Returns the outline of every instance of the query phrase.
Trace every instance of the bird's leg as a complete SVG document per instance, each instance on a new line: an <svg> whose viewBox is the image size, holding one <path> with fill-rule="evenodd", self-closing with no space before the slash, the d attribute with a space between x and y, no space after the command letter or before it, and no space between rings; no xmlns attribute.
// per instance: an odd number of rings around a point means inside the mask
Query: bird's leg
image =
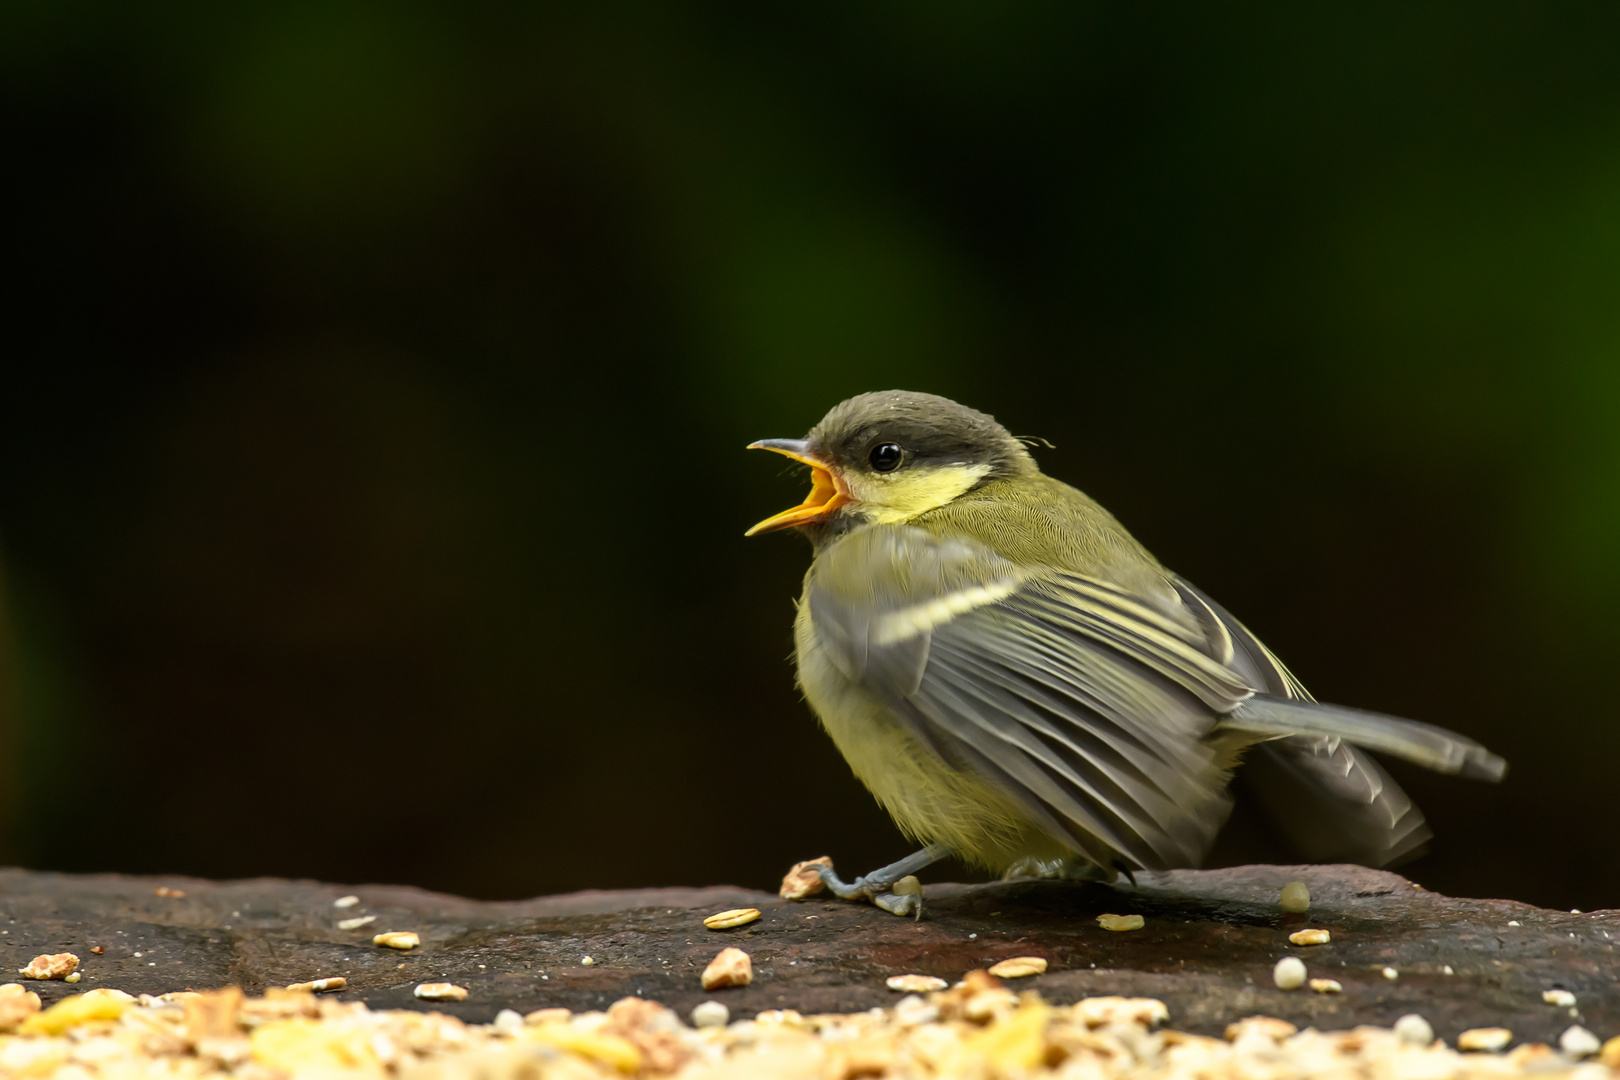
<svg viewBox="0 0 1620 1080"><path fill-rule="evenodd" d="M817 867L822 883L839 898L851 900L868 900L882 909L901 916L910 915L920 917L922 902L920 887L913 891L903 887L911 883L905 881L918 871L950 855L953 849L936 843L891 864L846 883L829 867Z"/></svg>
<svg viewBox="0 0 1620 1080"><path fill-rule="evenodd" d="M1073 855L1044 859L1028 856L1019 859L1009 866L1002 876L1002 880L1008 881L1032 878L1076 882L1094 882L1111 883L1117 879L1119 871L1104 867L1084 856Z"/></svg>

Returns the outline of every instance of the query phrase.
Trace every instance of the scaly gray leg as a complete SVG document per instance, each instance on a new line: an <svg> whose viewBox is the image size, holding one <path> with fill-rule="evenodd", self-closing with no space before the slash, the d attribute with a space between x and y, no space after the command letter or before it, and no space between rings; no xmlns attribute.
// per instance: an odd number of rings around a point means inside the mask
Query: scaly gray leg
<svg viewBox="0 0 1620 1080"><path fill-rule="evenodd" d="M922 906L920 886L914 891L903 887L908 884L915 885L915 878L909 884L903 879L910 878L918 871L952 854L952 848L935 843L903 859L846 883L829 867L819 867L820 880L839 898L853 900L868 900L877 906L896 915L920 917Z"/></svg>

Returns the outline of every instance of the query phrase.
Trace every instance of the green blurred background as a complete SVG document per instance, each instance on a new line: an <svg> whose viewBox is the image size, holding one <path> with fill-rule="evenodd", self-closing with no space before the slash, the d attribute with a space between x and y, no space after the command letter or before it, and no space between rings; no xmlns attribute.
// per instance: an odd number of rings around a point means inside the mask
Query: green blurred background
<svg viewBox="0 0 1620 1080"><path fill-rule="evenodd" d="M823 4L123 4L7 0L0 23L9 263L0 443L0 860L44 868L401 881L490 898L599 887L727 881L770 888L790 861L826 854L859 871L908 849L817 730L791 683L790 607L808 552L792 537L742 538L747 525L800 499L805 482L744 443L801 433L845 395L895 386L949 394L1055 443L1042 465L1102 500L1166 561L1247 621L1322 698L1422 718L1479 737L1514 765L1499 788L1394 769L1429 813L1438 840L1407 872L1432 888L1588 909L1620 903L1615 660L1620 643L1620 12L1614 4ZM1284 858L1260 824L1239 821L1221 859Z"/></svg>

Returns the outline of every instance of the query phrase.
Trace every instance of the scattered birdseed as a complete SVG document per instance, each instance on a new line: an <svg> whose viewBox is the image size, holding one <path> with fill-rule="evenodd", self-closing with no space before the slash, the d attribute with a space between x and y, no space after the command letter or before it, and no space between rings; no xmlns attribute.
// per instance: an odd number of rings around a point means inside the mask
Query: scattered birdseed
<svg viewBox="0 0 1620 1080"><path fill-rule="evenodd" d="M340 909L352 907L356 905L360 902L360 897L353 895L348 895L333 900L333 906Z"/></svg>
<svg viewBox="0 0 1620 1080"><path fill-rule="evenodd" d="M536 1025L567 1022L573 1014L570 1009L558 1007L550 1007L532 1011L523 1017L525 1023L529 1025Z"/></svg>
<svg viewBox="0 0 1620 1080"><path fill-rule="evenodd" d="M723 930L747 924L757 920L762 916L758 908L743 908L723 911L707 917L703 919L703 923L709 930Z"/></svg>
<svg viewBox="0 0 1620 1080"><path fill-rule="evenodd" d="M1386 966L1382 970L1382 974L1385 979L1391 981L1396 981L1399 977L1399 972L1395 968Z"/></svg>
<svg viewBox="0 0 1620 1080"><path fill-rule="evenodd" d="M1426 1019L1417 1014L1406 1014L1397 1020L1393 1029L1395 1035L1402 1042L1423 1046L1433 1044L1435 1036L1432 1027Z"/></svg>
<svg viewBox="0 0 1620 1080"><path fill-rule="evenodd" d="M75 971L65 976L63 981L67 983L74 984L78 983L82 977L82 973Z"/></svg>
<svg viewBox="0 0 1620 1080"><path fill-rule="evenodd" d="M153 889L153 895L162 898L184 898L186 895L185 891L164 886L159 886Z"/></svg>
<svg viewBox="0 0 1620 1080"><path fill-rule="evenodd" d="M1006 959L995 964L988 969L991 975L1000 978L1019 978L1046 973L1048 962L1045 958L1035 956L1025 956ZM1140 925L1140 916L1136 916L1138 920Z"/></svg>
<svg viewBox="0 0 1620 1080"><path fill-rule="evenodd" d="M401 950L408 950L418 947L420 943L419 935L414 932L402 931L390 931L373 936L373 944L378 946Z"/></svg>
<svg viewBox="0 0 1620 1080"><path fill-rule="evenodd" d="M1300 881L1294 881L1285 885L1281 891L1279 899L1279 905L1284 911L1298 913L1308 911L1310 904L1310 892L1305 883Z"/></svg>
<svg viewBox="0 0 1620 1080"><path fill-rule="evenodd" d="M1097 922L1103 929L1113 931L1130 931L1140 929L1145 925L1143 916L1136 914L1122 916L1113 914L1104 914L1097 917Z"/></svg>
<svg viewBox="0 0 1620 1080"><path fill-rule="evenodd" d="M582 966L592 966L596 963L593 957L589 955L586 955L582 957L580 962Z"/></svg>
<svg viewBox="0 0 1620 1080"><path fill-rule="evenodd" d="M508 1035L515 1035L522 1031L525 1026L524 1016L511 1008L502 1008L497 1013L491 1025L499 1031Z"/></svg>
<svg viewBox="0 0 1620 1080"><path fill-rule="evenodd" d="M93 955L101 955L105 953L105 947L98 945L96 946L92 946L90 950Z"/></svg>
<svg viewBox="0 0 1620 1080"><path fill-rule="evenodd" d="M1090 1029L1114 1027L1118 1025L1137 1025L1147 1029L1169 1020L1168 1006L1156 999L1107 996L1083 999L1075 1004L1072 1013L1074 1020Z"/></svg>
<svg viewBox="0 0 1620 1080"><path fill-rule="evenodd" d="M1316 993L1327 994L1336 994L1342 992L1342 984L1336 980L1325 978L1317 978L1309 980L1310 989Z"/></svg>
<svg viewBox="0 0 1620 1080"><path fill-rule="evenodd" d="M1307 972L1306 966L1300 959L1290 956L1284 956L1274 965L1273 976L1275 985L1281 990L1294 990L1305 984Z"/></svg>
<svg viewBox="0 0 1620 1080"><path fill-rule="evenodd" d="M1544 1003L1558 1007L1566 1008L1576 1005L1576 996L1568 990L1560 989L1550 989L1543 992L1541 996Z"/></svg>
<svg viewBox="0 0 1620 1080"><path fill-rule="evenodd" d="M1458 1035L1456 1045L1460 1051L1479 1051L1493 1053L1501 1051L1512 1041L1513 1036L1511 1031L1504 1028L1495 1027L1464 1030Z"/></svg>
<svg viewBox="0 0 1620 1080"><path fill-rule="evenodd" d="M818 870L810 869L814 867L825 867L830 870L833 866L831 857L824 857L796 863L784 877L779 888L779 897L789 900L802 900L820 893L826 889Z"/></svg>
<svg viewBox="0 0 1620 1080"><path fill-rule="evenodd" d="M924 993L943 990L949 985L946 980L937 977L918 974L906 974L889 977L886 981L886 987L892 991L904 993Z"/></svg>
<svg viewBox="0 0 1620 1080"><path fill-rule="evenodd" d="M316 993L340 991L346 989L346 978L339 976L318 979L306 982L292 984L285 987L289 991L304 991Z"/></svg>
<svg viewBox="0 0 1620 1080"><path fill-rule="evenodd" d="M1454 969L1449 965L1444 965L1442 968L1442 975L1451 976L1455 974Z"/></svg>
<svg viewBox="0 0 1620 1080"><path fill-rule="evenodd" d="M1290 943L1301 946L1325 944L1330 942L1331 936L1329 931L1321 929L1303 929L1289 934Z"/></svg>
<svg viewBox="0 0 1620 1080"><path fill-rule="evenodd" d="M702 973L701 984L706 991L725 987L750 985L752 978L752 968L749 954L740 949L729 947L722 950L709 964Z"/></svg>
<svg viewBox="0 0 1620 1080"><path fill-rule="evenodd" d="M366 926L375 920L378 917L374 914L341 920L336 924L339 930L351 930Z"/></svg>
<svg viewBox="0 0 1620 1080"><path fill-rule="evenodd" d="M1227 1041L1235 1043L1247 1039L1267 1041L1276 1044L1298 1032L1297 1026L1290 1022L1276 1018L1263 1016L1253 1016L1229 1024L1223 1033Z"/></svg>
<svg viewBox="0 0 1620 1080"><path fill-rule="evenodd" d="M690 1017L693 1027L698 1028L724 1027L729 1021L729 1009L723 1003L713 1000L707 1000L700 1003L691 1010Z"/></svg>
<svg viewBox="0 0 1620 1080"><path fill-rule="evenodd" d="M1563 1032L1559 1039L1559 1048L1569 1057L1579 1059L1599 1053L1602 1048L1602 1043L1593 1033L1579 1025L1572 1025Z"/></svg>
<svg viewBox="0 0 1620 1080"><path fill-rule="evenodd" d="M78 957L70 952L59 954L42 954L33 958L26 967L19 969L19 974L25 978L37 980L52 980L63 979L76 970L80 962Z"/></svg>
<svg viewBox="0 0 1620 1080"><path fill-rule="evenodd" d="M1518 920L1510 920L1507 925L1511 927L1519 927L1523 924Z"/></svg>
<svg viewBox="0 0 1620 1080"><path fill-rule="evenodd" d="M427 1000L441 1000L462 1001L468 997L468 990L463 987L446 982L444 983L425 983L417 985L413 992L415 997Z"/></svg>
<svg viewBox="0 0 1620 1080"><path fill-rule="evenodd" d="M1599 1055L1599 1062L1613 1070L1620 1071L1620 1036L1615 1036L1607 1040L1603 1045Z"/></svg>

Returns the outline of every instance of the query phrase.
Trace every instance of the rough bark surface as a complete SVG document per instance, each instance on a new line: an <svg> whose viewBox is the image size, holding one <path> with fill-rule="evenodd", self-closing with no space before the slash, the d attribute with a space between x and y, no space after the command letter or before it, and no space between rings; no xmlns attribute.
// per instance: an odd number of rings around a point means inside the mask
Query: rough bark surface
<svg viewBox="0 0 1620 1080"><path fill-rule="evenodd" d="M479 902L397 886L345 886L267 879L230 882L0 871L0 957L14 971L38 953L74 952L82 958L80 984L31 983L48 1002L100 985L146 994L238 984L249 991L342 974L347 994L375 1008L432 1008L485 1022L500 1008L600 1008L627 994L658 1000L684 1013L707 996L719 997L737 1018L771 1008L847 1012L895 1002L885 977L908 972L955 978L1013 955L1044 955L1049 973L1017 982L1060 1004L1093 995L1143 995L1166 1001L1175 1027L1217 1035L1230 1020L1261 1013L1325 1029L1391 1022L1404 1013L1421 1012L1448 1041L1470 1026L1507 1026L1519 1040L1552 1040L1574 1021L1605 1034L1620 1029L1620 911L1557 913L1510 901L1453 899L1428 892L1395 874L1347 866L1254 867L1143 876L1137 888L1038 882L930 886L922 920L897 919L874 908L822 898L792 904L765 892L725 886L580 893L515 902ZM728 944L752 954L754 984L707 995L698 974ZM1282 992L1272 982L1272 965L1285 953L1302 957L1313 976L1337 979L1343 993ZM760 921L720 933L703 928L703 915L745 905L762 909ZM452 981L472 992L463 1004L424 1003L411 990L426 981ZM1276 902L1282 885L1305 880L1313 897L1308 915L1284 914ZM423 944L406 954L370 944L374 933L416 930ZM1110 933L1095 922L1100 913L1142 914L1144 929ZM1330 945L1291 947L1286 935L1305 926L1330 930ZM1559 987L1577 996L1574 1010L1543 1003L1542 992ZM361 929L339 930L337 922L366 915L377 917ZM356 894L361 903L339 910L333 900ZM184 897L157 896L158 887L183 890Z"/></svg>

